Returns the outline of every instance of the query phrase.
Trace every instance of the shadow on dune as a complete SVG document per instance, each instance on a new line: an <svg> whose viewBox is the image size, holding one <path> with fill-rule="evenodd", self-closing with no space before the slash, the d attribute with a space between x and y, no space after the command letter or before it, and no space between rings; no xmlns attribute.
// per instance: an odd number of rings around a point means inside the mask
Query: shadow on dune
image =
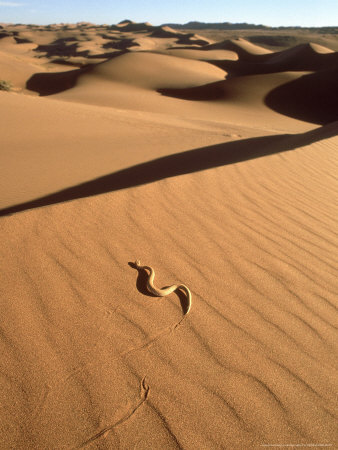
<svg viewBox="0 0 338 450"><path fill-rule="evenodd" d="M138 271L138 274L136 282L136 287L139 292L146 296L152 297L156 297L155 296L147 290L147 281L149 277L148 272L144 269L140 269L139 266L138 268L134 262L128 262L128 265L132 268Z"/></svg>
<svg viewBox="0 0 338 450"><path fill-rule="evenodd" d="M41 52L46 53L46 57L49 58L56 56L87 56L89 52L85 50L83 51L79 51L78 48L79 43L78 43L76 38L72 37L65 38L59 39L49 44L45 45L39 45L33 50L36 52ZM69 42L73 42L70 45Z"/></svg>
<svg viewBox="0 0 338 450"><path fill-rule="evenodd" d="M26 89L36 92L41 96L46 96L59 93L69 89L75 86L79 77L84 74L89 72L95 68L98 64L91 64L74 70L63 72L54 72L50 73L44 72L34 74L26 83ZM93 57L88 56L88 60L91 58L107 58L112 59L125 53L127 53L123 50L114 52L97 55Z"/></svg>
<svg viewBox="0 0 338 450"><path fill-rule="evenodd" d="M286 134L260 137L229 142L191 150L163 157L128 168L63 190L34 200L0 210L0 216L3 216L26 210L106 193L150 183L167 178L240 162L281 152L289 151L338 134L338 124L336 122L325 127L318 128L309 132L295 135Z"/></svg>
<svg viewBox="0 0 338 450"><path fill-rule="evenodd" d="M132 47L139 46L139 44L132 39L128 38L122 39L115 38L110 38L110 41L104 44L103 44L102 48L107 49L111 48L120 50L124 50L129 48Z"/></svg>
<svg viewBox="0 0 338 450"><path fill-rule="evenodd" d="M338 120L338 67L330 70L322 71L304 76L280 86L271 91L265 98L265 103L268 107L277 112L294 118L313 123L320 124L326 124Z"/></svg>
<svg viewBox="0 0 338 450"><path fill-rule="evenodd" d="M222 99L224 100L227 99L227 80L222 80L195 87L183 88L165 88L157 89L157 92L165 96L172 97L184 100L197 101L212 101Z"/></svg>
<svg viewBox="0 0 338 450"><path fill-rule="evenodd" d="M235 61L229 60L209 60L208 62L222 69L232 76L256 75L292 71L296 72L315 71L327 70L338 66L338 52L325 54L319 54L312 50L310 46L302 45L293 48L269 54L257 55L251 55L249 59L239 53L239 60Z"/></svg>
<svg viewBox="0 0 338 450"><path fill-rule="evenodd" d="M328 124L338 119L338 67L332 69L309 74L302 76L297 79L279 86L268 93L264 99L265 104L271 109L281 114L304 121L320 125ZM197 101L235 100L240 95L240 91L233 90L236 77L228 79L190 88L181 88L177 89L167 88L156 90L163 95L184 100Z"/></svg>
<svg viewBox="0 0 338 450"><path fill-rule="evenodd" d="M26 83L26 88L32 91L39 93L40 96L46 96L56 94L71 88L75 86L79 76L89 71L91 67L86 67L66 72L44 73L37 73L32 76Z"/></svg>
<svg viewBox="0 0 338 450"><path fill-rule="evenodd" d="M244 46L250 43L241 38L234 39L226 40L204 46L202 50L229 50L234 52L238 54L239 61L253 62L257 63L258 62L264 62L269 59L271 54L270 52L266 53L259 54L253 53L249 50L242 46L241 47L241 43L244 43ZM261 49L264 51L265 49Z"/></svg>

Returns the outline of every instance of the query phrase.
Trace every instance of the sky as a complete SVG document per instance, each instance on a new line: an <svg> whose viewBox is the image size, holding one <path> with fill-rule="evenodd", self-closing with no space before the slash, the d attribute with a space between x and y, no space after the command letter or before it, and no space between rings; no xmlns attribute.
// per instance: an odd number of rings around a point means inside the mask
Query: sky
<svg viewBox="0 0 338 450"><path fill-rule="evenodd" d="M185 23L189 21L214 22L229 22L234 23L243 22L273 26L302 26L306 27L333 26L338 26L338 0L203 0L103 0L14 0L0 1L0 22L9 23L29 23L33 24L72 23L86 21L98 24L115 24L125 19L141 22L147 21L155 25L166 23Z"/></svg>

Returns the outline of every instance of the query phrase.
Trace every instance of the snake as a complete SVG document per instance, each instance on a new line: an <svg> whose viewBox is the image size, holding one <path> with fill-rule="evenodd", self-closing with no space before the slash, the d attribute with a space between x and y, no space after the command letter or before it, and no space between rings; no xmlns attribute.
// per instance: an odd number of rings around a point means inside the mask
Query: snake
<svg viewBox="0 0 338 450"><path fill-rule="evenodd" d="M143 269L149 271L147 282L147 288L150 293L154 295L159 297L163 297L167 296L172 293L178 289L184 291L187 297L188 302L188 306L187 310L185 314L188 314L191 308L191 303L192 295L190 289L186 285L182 284L177 285L177 284L172 285L165 288L160 289L155 287L154 285L155 271L151 266L141 265L140 260L136 260L135 265L137 269Z"/></svg>

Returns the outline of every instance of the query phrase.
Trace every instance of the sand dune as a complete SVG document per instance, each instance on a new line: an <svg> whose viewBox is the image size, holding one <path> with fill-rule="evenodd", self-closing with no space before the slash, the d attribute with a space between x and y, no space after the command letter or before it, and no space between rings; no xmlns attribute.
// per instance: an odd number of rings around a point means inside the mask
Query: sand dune
<svg viewBox="0 0 338 450"><path fill-rule="evenodd" d="M242 38L237 38L239 39L227 40L210 45L205 49L220 49L231 50L237 53L241 59L250 60L254 58L258 55L266 55L271 53L271 51L263 47L254 44Z"/></svg>
<svg viewBox="0 0 338 450"><path fill-rule="evenodd" d="M280 86L273 90L267 95L265 100L267 105L271 108L287 115L318 124L325 124L337 120L338 84L338 65L337 68L329 70L323 70L313 74L305 75L298 79Z"/></svg>
<svg viewBox="0 0 338 450"><path fill-rule="evenodd" d="M162 26L164 27L155 27L154 31L151 33L151 37L171 38L176 38L180 35L181 35L178 31L171 28L167 26Z"/></svg>
<svg viewBox="0 0 338 450"><path fill-rule="evenodd" d="M10 81L17 89L24 89L27 81L32 75L41 71L41 67L33 64L29 61L25 60L18 60L17 56L6 53L0 50L0 67L1 79Z"/></svg>
<svg viewBox="0 0 338 450"><path fill-rule="evenodd" d="M238 52L239 61L223 60L210 61L217 66L225 70L235 76L271 73L290 71L316 71L330 69L338 65L337 53L323 47L312 44L303 44L292 48L278 52L261 54Z"/></svg>
<svg viewBox="0 0 338 450"><path fill-rule="evenodd" d="M200 100L216 100L224 102L226 107L231 103L244 103L248 106L253 106L257 108L258 105L263 103L265 96L275 89L289 82L299 78L303 73L282 72L277 74L257 75L241 77L236 77L200 86L184 89L160 89L161 93L167 95L185 99Z"/></svg>
<svg viewBox="0 0 338 450"><path fill-rule="evenodd" d="M267 445L337 447L337 245L337 172L338 124L337 53L316 42L273 51L264 47L264 38L254 44L243 38L213 41L195 34L126 20L114 26L99 26L88 22L45 26L4 25L0 32L0 78L12 82L12 91L0 93L1 175L0 231L1 247L0 388L0 448L26 449L111 448L163 449L257 449ZM155 268L157 288L184 283L192 292L192 307L187 315L187 298L183 290L162 298L152 296L147 287L148 274L134 265L135 260Z"/></svg>
<svg viewBox="0 0 338 450"><path fill-rule="evenodd" d="M277 69L286 65L293 70L316 70L328 68L338 64L338 59L337 54L331 50L321 46L309 43L308 45L300 45L273 55L268 61L269 65L275 65Z"/></svg>
<svg viewBox="0 0 338 450"><path fill-rule="evenodd" d="M238 60L238 56L235 52L227 50L212 50L206 51L199 49L192 49L190 45L189 47L185 48L174 48L166 49L165 53L174 56L182 57L188 59L193 59L209 61L222 60L231 60L235 61Z"/></svg>
<svg viewBox="0 0 338 450"><path fill-rule="evenodd" d="M37 46L36 44L32 43L22 43L16 38L11 36L7 36L0 39L0 47L1 51L10 53L11 55L20 54L25 54L30 50L34 50Z"/></svg>
<svg viewBox="0 0 338 450"><path fill-rule="evenodd" d="M275 111L302 120L318 124L325 124L337 120L338 85L337 81L338 69L332 69L313 74L285 72L277 74L259 75L231 78L229 80L217 82L202 86L184 89L162 89L158 91L165 95L181 99L203 101L210 101L225 102L226 109L231 104L246 105L250 108L254 107L259 108L264 104Z"/></svg>
<svg viewBox="0 0 338 450"><path fill-rule="evenodd" d="M149 31L150 31L154 28L151 24L147 22L141 23L136 23L132 21L128 20L127 20L120 22L118 25L110 27L119 31L128 32Z"/></svg>
<svg viewBox="0 0 338 450"><path fill-rule="evenodd" d="M149 89L156 89L160 86L183 86L201 85L211 80L224 78L226 74L223 70L219 69L212 65L203 62L187 60L170 56L145 53L128 53L103 64L98 65L90 73L91 76L96 76L111 81L125 83L134 85Z"/></svg>

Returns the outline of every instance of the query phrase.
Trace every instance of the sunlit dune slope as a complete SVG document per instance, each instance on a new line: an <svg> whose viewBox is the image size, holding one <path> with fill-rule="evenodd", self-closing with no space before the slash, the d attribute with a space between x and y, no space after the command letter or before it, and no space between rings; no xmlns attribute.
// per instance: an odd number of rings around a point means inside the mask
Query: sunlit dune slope
<svg viewBox="0 0 338 450"><path fill-rule="evenodd" d="M335 441L336 427L334 394L336 389L334 306L337 295L335 253L337 243L334 196L337 188L334 166L337 162L336 137L328 138L324 128L321 140L312 142L301 137L292 151L162 180L143 186L17 214L1 220L2 254L6 262L2 268L2 353L3 357L1 401L4 408L2 442L16 448L39 445L44 448L93 446L114 447L122 444L130 448L142 442L155 448L212 448L216 446L238 448L256 448L271 442L318 442L329 444ZM192 310L178 326L183 314L178 296L161 299L146 296L144 276L127 264L137 258L155 267L158 286L181 280L191 288L193 296Z"/></svg>

